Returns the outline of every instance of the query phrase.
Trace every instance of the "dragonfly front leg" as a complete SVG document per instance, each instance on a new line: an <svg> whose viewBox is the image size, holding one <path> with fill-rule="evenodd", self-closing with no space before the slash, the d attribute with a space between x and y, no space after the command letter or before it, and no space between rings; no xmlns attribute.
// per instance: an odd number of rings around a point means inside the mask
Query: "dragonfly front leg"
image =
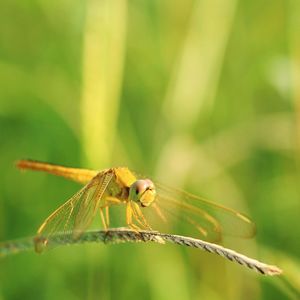
<svg viewBox="0 0 300 300"><path fill-rule="evenodd" d="M138 233L141 229L135 224L132 221L133 210L131 204L130 200L128 203L127 201L126 208L126 222L129 228L130 228L134 231Z"/></svg>
<svg viewBox="0 0 300 300"><path fill-rule="evenodd" d="M133 202L132 204L133 210L133 214L136 219L139 223L141 225L147 229L149 230L153 230L152 229L145 218L140 208L137 203Z"/></svg>

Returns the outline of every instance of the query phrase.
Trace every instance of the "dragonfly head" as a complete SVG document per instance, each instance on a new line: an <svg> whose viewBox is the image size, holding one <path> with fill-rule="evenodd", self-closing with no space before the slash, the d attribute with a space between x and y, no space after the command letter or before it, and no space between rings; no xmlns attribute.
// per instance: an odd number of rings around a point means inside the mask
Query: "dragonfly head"
<svg viewBox="0 0 300 300"><path fill-rule="evenodd" d="M135 181L130 187L129 194L129 199L138 203L143 207L147 207L148 206L154 201L156 196L156 192L155 187L152 181L148 179L143 179Z"/></svg>

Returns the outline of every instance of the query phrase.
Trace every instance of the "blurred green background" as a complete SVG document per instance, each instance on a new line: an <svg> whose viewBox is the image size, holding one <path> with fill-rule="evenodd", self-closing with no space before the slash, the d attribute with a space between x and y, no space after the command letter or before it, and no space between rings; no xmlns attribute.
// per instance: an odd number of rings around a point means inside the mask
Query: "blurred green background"
<svg viewBox="0 0 300 300"><path fill-rule="evenodd" d="M45 174L17 171L13 164L19 158L30 158L71 166L98 169L114 166L127 166L142 173L247 213L256 222L258 230L255 240L224 239L225 245L271 264L276 264L284 269L284 279L264 277L213 255L172 245L88 245L59 248L40 256L33 253L25 253L0 260L0 299L254 299L298 299L300 292L300 225L299 173L300 107L300 1L251 1L217 0L159 1L93 0L87 1L12 0L0 2L0 241L33 235L44 218L79 189L77 184Z"/></svg>

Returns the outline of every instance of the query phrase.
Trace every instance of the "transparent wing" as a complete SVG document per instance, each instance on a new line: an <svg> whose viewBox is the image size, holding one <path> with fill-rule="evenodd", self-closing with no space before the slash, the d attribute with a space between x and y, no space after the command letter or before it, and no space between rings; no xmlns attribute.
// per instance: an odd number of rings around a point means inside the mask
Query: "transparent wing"
<svg viewBox="0 0 300 300"><path fill-rule="evenodd" d="M188 193L164 186L156 183L157 194L156 203L153 207L155 214L159 216L160 222L156 223L173 223L173 226L170 226L169 230L173 229L174 233L187 234L191 236L195 235L210 241L220 241L223 235L242 237L252 237L255 233L256 230L255 225L248 217L234 210ZM154 229L159 229L160 225L155 225Z"/></svg>
<svg viewBox="0 0 300 300"><path fill-rule="evenodd" d="M87 184L64 204L54 211L43 223L38 230L38 234L35 240L36 242L36 248L37 252L41 252L53 235L59 234L61 239L70 238L77 239L86 230L93 220L98 210L101 203L101 200L109 184L113 177L113 173L109 171L107 172L98 174Z"/></svg>

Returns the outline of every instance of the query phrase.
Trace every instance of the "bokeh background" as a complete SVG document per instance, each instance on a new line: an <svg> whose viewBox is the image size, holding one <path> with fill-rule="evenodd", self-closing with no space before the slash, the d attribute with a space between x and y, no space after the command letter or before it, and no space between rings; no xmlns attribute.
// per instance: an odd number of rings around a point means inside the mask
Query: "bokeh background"
<svg viewBox="0 0 300 300"><path fill-rule="evenodd" d="M0 259L0 299L249 299L298 299L300 292L300 225L299 121L300 103L300 6L297 0L254 1L216 0L161 1L91 0L83 1L12 0L0 2L0 241L33 235L44 218L79 189L77 184L45 174L17 171L13 164L19 158L31 158L65 165L98 169L114 166L126 166L177 187L185 189L246 213L256 222L258 230L254 240L224 238L224 245L283 268L283 278L266 278L213 255L172 245L129 244L117 245L86 245L59 248L39 256L34 253L25 253Z"/></svg>

